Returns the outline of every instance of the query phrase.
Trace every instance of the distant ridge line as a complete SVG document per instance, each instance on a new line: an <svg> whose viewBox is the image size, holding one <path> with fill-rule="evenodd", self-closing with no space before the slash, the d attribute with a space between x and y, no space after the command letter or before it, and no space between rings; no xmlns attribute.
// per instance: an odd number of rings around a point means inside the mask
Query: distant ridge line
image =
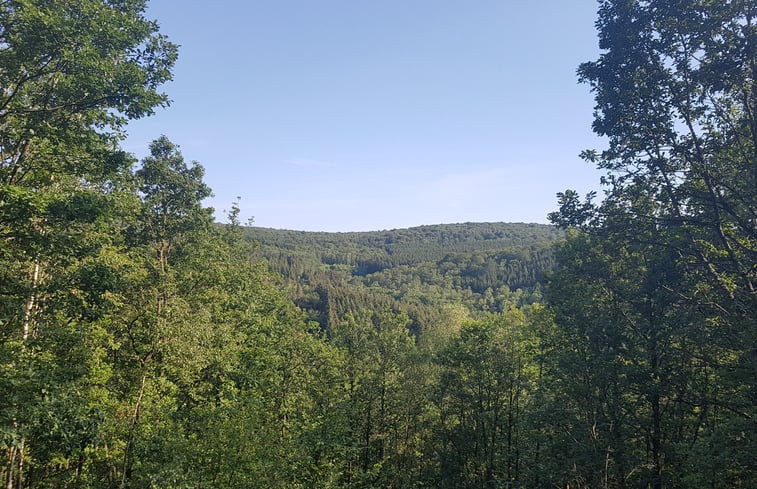
<svg viewBox="0 0 757 489"><path fill-rule="evenodd" d="M466 222L429 224L423 224L414 226L398 228L382 229L363 231L327 231L303 230L262 226L248 226L247 228L253 230L260 230L280 232L307 233L320 234L338 234L342 235L349 234L358 234L381 233L436 228L462 226L472 227L493 226L520 226L535 227L556 228L552 225L543 223L527 222L518 221L516 222L494 221L474 222Z"/></svg>

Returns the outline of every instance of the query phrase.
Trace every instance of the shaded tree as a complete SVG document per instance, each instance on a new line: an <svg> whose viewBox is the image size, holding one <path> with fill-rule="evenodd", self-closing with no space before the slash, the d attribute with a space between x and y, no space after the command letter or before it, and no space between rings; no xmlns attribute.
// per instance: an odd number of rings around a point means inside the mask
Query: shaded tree
<svg viewBox="0 0 757 489"><path fill-rule="evenodd" d="M574 237L572 249L562 256L563 276L558 274L552 298L562 305L558 320L565 329L576 327L587 335L575 345L598 342L612 358L622 384L620 405L634 398L649 411L646 421L634 420L648 439L652 472L646 482L653 487L683 487L706 484L715 488L753 485L755 473L741 455L730 450L727 439L755 438L757 405L757 334L753 319L757 304L754 288L757 252L757 165L756 75L757 51L756 9L752 2L648 1L601 1L598 19L601 58L580 66L579 77L590 85L596 99L594 130L609 141L603 152L585 151L584 157L607 171L603 201L582 200L571 190L560 195L560 211L549 216L556 224L575 227L590 237ZM590 277L596 280L583 294L568 282ZM607 484L622 485L621 472L632 469L628 465ZM632 433L620 433L621 443L634 444ZM560 300L561 293L578 298L572 305ZM607 336L593 327L605 321ZM712 454L723 454L716 464L710 461ZM586 387L601 388L591 378ZM594 319L592 308L605 316ZM642 378L649 383L632 388ZM748 442L745 451L754 451Z"/></svg>

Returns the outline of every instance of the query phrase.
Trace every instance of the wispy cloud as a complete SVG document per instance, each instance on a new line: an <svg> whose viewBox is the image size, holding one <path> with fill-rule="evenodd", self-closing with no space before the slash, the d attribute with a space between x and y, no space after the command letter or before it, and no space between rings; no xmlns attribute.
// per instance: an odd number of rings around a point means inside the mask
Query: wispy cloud
<svg viewBox="0 0 757 489"><path fill-rule="evenodd" d="M331 162L320 160L308 158L295 157L288 160L285 162L289 165L302 168L336 168L339 166Z"/></svg>

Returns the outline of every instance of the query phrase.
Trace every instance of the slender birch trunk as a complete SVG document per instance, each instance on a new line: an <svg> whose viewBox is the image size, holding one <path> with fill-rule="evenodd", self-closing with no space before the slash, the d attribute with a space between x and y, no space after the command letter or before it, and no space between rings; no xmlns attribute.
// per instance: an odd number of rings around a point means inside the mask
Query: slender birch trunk
<svg viewBox="0 0 757 489"><path fill-rule="evenodd" d="M26 303L22 328L22 334L23 344L25 345L29 336L32 322L32 318L34 310L37 304L37 291L40 275L40 259L38 253L34 260L34 263L32 275L32 289Z"/></svg>

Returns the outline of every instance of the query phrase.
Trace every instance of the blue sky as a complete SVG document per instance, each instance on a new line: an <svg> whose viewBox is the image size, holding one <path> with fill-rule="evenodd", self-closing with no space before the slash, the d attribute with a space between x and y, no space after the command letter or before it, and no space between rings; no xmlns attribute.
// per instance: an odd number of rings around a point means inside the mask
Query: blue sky
<svg viewBox="0 0 757 489"><path fill-rule="evenodd" d="M163 134L180 146L186 160L197 160L206 168L206 181L216 196L208 201L220 216L239 195L243 220L252 217L258 226L306 230L345 231L392 229L425 224L492 221L543 222L556 205L555 193L572 187L582 193L598 187L599 172L576 156L582 149L603 147L591 131L593 99L587 86L578 84L575 74L578 64L599 55L594 24L596 5L593 0L545 0L537 2L505 0L218 0L212 3L171 0L151 0L148 14L181 49L173 81L164 87L173 104L152 117L130 123L124 148L142 158L150 141Z"/></svg>

